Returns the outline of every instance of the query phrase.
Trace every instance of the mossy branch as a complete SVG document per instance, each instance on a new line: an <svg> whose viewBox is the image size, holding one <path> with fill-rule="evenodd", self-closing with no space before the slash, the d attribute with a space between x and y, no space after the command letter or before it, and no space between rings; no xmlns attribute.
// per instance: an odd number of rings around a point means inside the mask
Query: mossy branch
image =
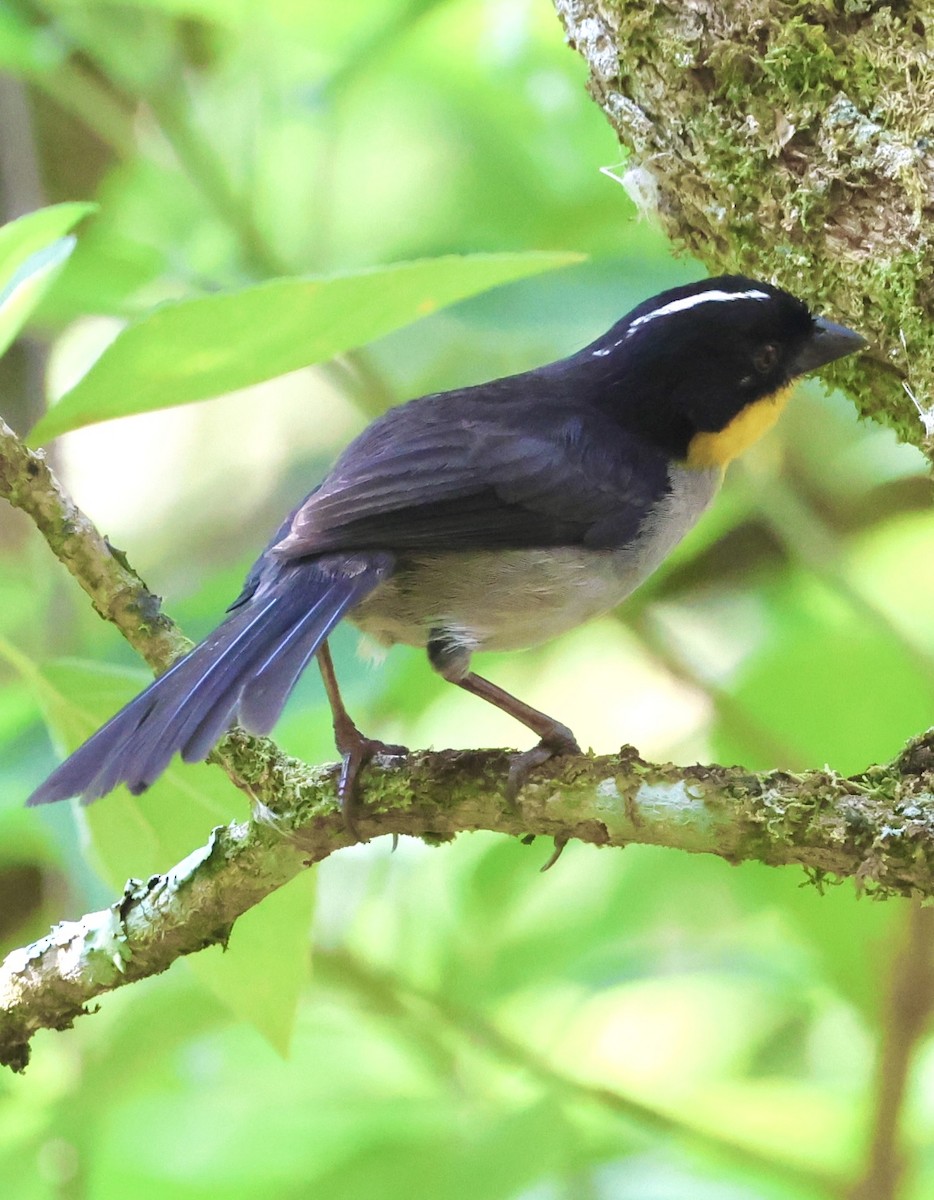
<svg viewBox="0 0 934 1200"><path fill-rule="evenodd" d="M683 767L647 764L630 748L613 757L578 756L558 759L540 769L512 808L504 798L509 759L506 751L420 753L379 761L367 768L359 830L365 838L393 832L442 841L472 829L553 837L559 846L573 837L603 847L642 843L720 855L728 860L803 865L815 880L849 876L880 894L934 896L934 731L911 743L897 761L846 779L825 770L752 774L740 767ZM217 829L208 843L169 872L142 883L133 879L111 908L58 926L45 939L11 954L0 967L0 1062L19 1070L27 1064L29 1039L40 1028L66 1028L95 996L166 968L178 957L225 939L235 919L302 869L352 841L335 803L334 767L310 767L281 753L271 742L234 729L211 756L254 803L254 820ZM0 494L31 515L55 554L70 568L102 614L159 670L188 645L138 577L67 495L41 455L33 454L0 422Z"/></svg>
<svg viewBox="0 0 934 1200"><path fill-rule="evenodd" d="M0 418L0 495L31 518L57 558L66 566L90 598L100 616L113 623L153 669L161 671L192 645L161 609L161 599L150 592L119 549L115 549L71 499L50 468L43 450L32 452Z"/></svg>
<svg viewBox="0 0 934 1200"><path fill-rule="evenodd" d="M872 339L872 351L829 368L825 378L849 391L861 414L882 421L934 459L934 110L934 31L928 6L917 0L895 6L807 3L790 8L773 0L743 0L727 5L708 0L683 5L641 0L553 0L569 38L590 66L590 90L615 129L628 156L623 181L640 207L658 220L669 236L716 272L736 271L773 280Z"/></svg>
<svg viewBox="0 0 934 1200"><path fill-rule="evenodd" d="M804 866L814 880L849 876L878 894L934 896L934 738L913 743L896 763L846 779L827 771L751 774L739 767L680 767L645 763L629 748L614 756L566 758L547 764L525 788L515 810L503 798L509 758L504 751L421 753L377 762L368 767L360 832L367 838L392 833L446 840L461 832L484 829L511 835L532 834L613 847L642 843L716 854L734 863L746 860ZM225 940L236 917L312 863L351 841L335 804L333 768L312 768L278 753L257 755L255 741L236 731L227 737L222 753L227 769L239 774L241 785L269 796L275 809L258 807L254 821L217 828L207 843L166 874L128 883L124 895L108 909L57 926L45 939L10 954L0 968L0 1062L20 1071L27 1063L29 1038L40 1028L66 1029L95 996L168 968L176 958Z"/></svg>

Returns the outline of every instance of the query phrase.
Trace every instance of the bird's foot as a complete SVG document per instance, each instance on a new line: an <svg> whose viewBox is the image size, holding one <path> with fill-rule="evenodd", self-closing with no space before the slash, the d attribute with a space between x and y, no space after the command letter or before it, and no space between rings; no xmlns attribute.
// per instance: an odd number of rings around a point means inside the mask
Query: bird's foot
<svg viewBox="0 0 934 1200"><path fill-rule="evenodd" d="M360 772L376 755L384 754L394 756L404 755L408 753L407 747L383 742L366 737L353 726L353 733L343 729L337 747L343 758L338 781L337 796L346 830L357 841L363 840L356 825L358 805L358 787Z"/></svg>
<svg viewBox="0 0 934 1200"><path fill-rule="evenodd" d="M532 773L540 766L553 757L562 755L582 753L580 746L570 729L556 721L553 728L530 750L515 755L511 758L506 788L506 797L511 806L515 806L520 791Z"/></svg>
<svg viewBox="0 0 934 1200"><path fill-rule="evenodd" d="M565 754L580 754L581 749L572 732L566 727L556 722L554 729L529 751L513 756L507 780L506 797L511 807L515 809L519 791L534 770L552 757ZM547 871L557 862L568 840L566 836L561 835L554 838L554 851L540 871ZM529 846L534 840L534 835L526 835L521 841Z"/></svg>

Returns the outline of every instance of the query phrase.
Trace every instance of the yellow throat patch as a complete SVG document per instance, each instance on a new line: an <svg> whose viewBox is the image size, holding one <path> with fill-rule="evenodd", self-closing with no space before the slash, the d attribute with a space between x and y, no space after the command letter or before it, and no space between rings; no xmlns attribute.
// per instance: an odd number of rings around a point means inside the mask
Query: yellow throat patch
<svg viewBox="0 0 934 1200"><path fill-rule="evenodd" d="M724 468L736 457L772 428L786 405L794 389L792 384L745 407L721 431L697 433L691 440L686 461L688 466L699 469L718 467Z"/></svg>

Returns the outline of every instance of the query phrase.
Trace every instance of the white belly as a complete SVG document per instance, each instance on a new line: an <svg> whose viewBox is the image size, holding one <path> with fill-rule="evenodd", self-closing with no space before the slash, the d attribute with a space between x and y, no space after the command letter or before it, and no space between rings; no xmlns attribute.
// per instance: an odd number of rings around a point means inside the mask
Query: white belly
<svg viewBox="0 0 934 1200"><path fill-rule="evenodd" d="M380 644L425 645L431 630L444 629L455 633L473 649L506 650L522 648L544 642L616 607L653 572L700 516L717 490L722 475L719 469L702 471L672 468L672 489L631 544L619 550L590 550L575 548L412 555L395 575L383 583L352 612L351 620Z"/></svg>

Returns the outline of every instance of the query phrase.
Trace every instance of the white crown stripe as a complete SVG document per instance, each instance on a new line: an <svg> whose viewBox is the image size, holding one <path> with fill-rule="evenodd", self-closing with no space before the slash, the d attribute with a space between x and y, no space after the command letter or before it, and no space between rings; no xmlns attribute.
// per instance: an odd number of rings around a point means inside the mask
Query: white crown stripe
<svg viewBox="0 0 934 1200"><path fill-rule="evenodd" d="M711 302L731 301L747 299L766 301L772 298L769 294L760 290L754 289L741 292L728 292L717 290L708 291L675 300L639 317L632 322L627 332L627 337L631 336L638 327L656 318L688 310L700 304Z"/></svg>

